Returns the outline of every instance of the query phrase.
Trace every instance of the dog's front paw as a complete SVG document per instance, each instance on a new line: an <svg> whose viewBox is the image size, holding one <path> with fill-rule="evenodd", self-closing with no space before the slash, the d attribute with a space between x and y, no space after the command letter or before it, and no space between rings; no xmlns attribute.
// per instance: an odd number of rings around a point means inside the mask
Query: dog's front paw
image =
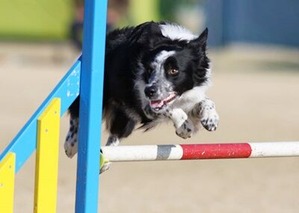
<svg viewBox="0 0 299 213"><path fill-rule="evenodd" d="M188 119L181 125L181 126L176 129L176 134L180 137L184 139L190 138L192 135L194 131L194 126L192 122Z"/></svg>
<svg viewBox="0 0 299 213"><path fill-rule="evenodd" d="M205 117L201 119L201 123L204 127L206 130L211 131L215 131L217 128L219 120L218 114L214 114L212 115L208 115Z"/></svg>
<svg viewBox="0 0 299 213"><path fill-rule="evenodd" d="M213 105L209 105L203 106L201 111L200 112L200 121L204 128L209 131L215 131L217 128L219 121L219 116L215 108L214 103Z"/></svg>

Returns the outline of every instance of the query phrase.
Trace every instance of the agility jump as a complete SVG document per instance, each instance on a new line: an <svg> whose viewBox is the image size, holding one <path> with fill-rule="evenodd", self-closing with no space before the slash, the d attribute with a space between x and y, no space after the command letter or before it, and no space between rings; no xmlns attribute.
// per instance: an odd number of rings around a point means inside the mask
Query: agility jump
<svg viewBox="0 0 299 213"><path fill-rule="evenodd" d="M115 146L117 147L106 146L102 147L103 154L108 161L113 162L149 161L179 160L193 160L216 159L225 159L248 158L257 158L280 157L299 157L299 144L298 140L293 142L265 142L243 143L229 143L207 144L186 144L174 145L176 144L168 145L151 145L129 146Z"/></svg>
<svg viewBox="0 0 299 213"><path fill-rule="evenodd" d="M106 16L107 0L86 0L85 5L84 40L83 45L83 56L77 60L73 66L49 96L3 152L0 156L0 212L13 213L14 189L14 183L15 175L31 155L37 150L36 186L35 203L35 213L56 212L58 155L59 133L59 119L79 94L83 103L82 112L83 116L80 121L83 125L80 129L80 140L78 152L78 159L76 201L76 213L83 213L98 212L98 188L100 161L99 143L100 139L100 131L101 105L102 88L93 83L94 78L103 80L103 64L105 37ZM299 157L299 141L294 142L236 143L168 145L102 147L103 154L102 159L108 161L115 162L138 161L183 160L220 159L245 158L284 157ZM98 115L99 120L91 119L91 114ZM51 160L52 166L47 165ZM44 145L51 145L49 148ZM94 95L98 93L100 97Z"/></svg>

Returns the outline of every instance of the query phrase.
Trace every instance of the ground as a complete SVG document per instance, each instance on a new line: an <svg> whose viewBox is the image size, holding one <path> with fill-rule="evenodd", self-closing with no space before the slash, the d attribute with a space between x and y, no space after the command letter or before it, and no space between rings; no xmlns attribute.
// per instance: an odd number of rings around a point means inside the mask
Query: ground
<svg viewBox="0 0 299 213"><path fill-rule="evenodd" d="M249 212L294 213L299 211L299 158L288 158L232 160L213 160L176 162L114 163L109 171L103 174L100 179L99 211L107 213L127 212L132 213L160 213L165 212L180 213L217 212L232 213ZM236 45L222 50L210 50L209 55L213 62L213 86L209 91L209 95L215 102L221 119L218 130L212 133L203 130L190 139L184 140L177 137L171 124L163 125L147 133L136 131L133 136L122 142L127 145L140 144L155 144L253 141L299 141L299 71L299 50L269 47ZM68 43L46 44L0 43L0 94L1 98L0 125L0 151L8 144L66 72L78 54ZM76 157L69 159L64 155L63 144L68 125L68 118L66 114L61 121L61 136L58 199L58 212L70 213L74 211L76 168ZM34 155L16 176L15 213L31 212L33 207ZM108 134L103 133L103 144Z"/></svg>

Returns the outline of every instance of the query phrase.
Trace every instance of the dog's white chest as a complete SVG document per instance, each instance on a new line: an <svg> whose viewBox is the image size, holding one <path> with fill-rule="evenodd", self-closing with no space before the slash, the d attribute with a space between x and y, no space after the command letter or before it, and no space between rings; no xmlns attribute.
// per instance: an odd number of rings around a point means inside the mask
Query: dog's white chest
<svg viewBox="0 0 299 213"><path fill-rule="evenodd" d="M208 86L197 86L181 95L172 105L171 108L179 108L183 110L184 112L188 113L194 106L196 104L200 102L205 99L206 95L205 94Z"/></svg>

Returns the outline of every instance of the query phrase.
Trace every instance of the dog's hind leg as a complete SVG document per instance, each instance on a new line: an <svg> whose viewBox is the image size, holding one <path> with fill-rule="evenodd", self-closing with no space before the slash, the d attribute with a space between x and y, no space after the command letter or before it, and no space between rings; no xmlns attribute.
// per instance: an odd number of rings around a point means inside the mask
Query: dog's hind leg
<svg viewBox="0 0 299 213"><path fill-rule="evenodd" d="M71 115L70 118L70 127L68 132L67 135L64 145L65 152L68 157L71 158L77 153L78 145L78 130L79 120L78 118Z"/></svg>
<svg viewBox="0 0 299 213"><path fill-rule="evenodd" d="M107 128L110 133L106 146L117 146L122 138L128 137L131 134L135 127L136 123L136 121L126 114L123 110L119 109L114 109L113 111L113 115L109 117L109 121L107 123Z"/></svg>
<svg viewBox="0 0 299 213"><path fill-rule="evenodd" d="M120 142L119 138L117 136L110 134L107 140L106 146L118 146ZM100 174L106 171L110 168L111 164L111 162L109 162L109 159L105 159L107 160L103 162L100 162L101 167L100 170ZM101 159L101 161L106 158L102 157ZM102 149L101 151L101 155L103 156Z"/></svg>
<svg viewBox="0 0 299 213"><path fill-rule="evenodd" d="M79 117L79 97L76 98L76 99L69 108L70 118L69 125L69 129L64 145L65 152L68 157L71 158L77 153L78 145L78 135Z"/></svg>
<svg viewBox="0 0 299 213"><path fill-rule="evenodd" d="M134 129L136 124L136 122L120 109L115 109L113 116L110 116L109 125L107 125L108 131L109 129L110 134L107 141L106 146L118 146L120 142L121 139L126 137L130 135ZM107 162L104 162L100 169L100 173L102 173L106 171L110 168L111 163L109 161L105 161Z"/></svg>
<svg viewBox="0 0 299 213"><path fill-rule="evenodd" d="M118 146L120 142L119 138L117 136L113 135L109 135L108 139L107 140L106 146Z"/></svg>

